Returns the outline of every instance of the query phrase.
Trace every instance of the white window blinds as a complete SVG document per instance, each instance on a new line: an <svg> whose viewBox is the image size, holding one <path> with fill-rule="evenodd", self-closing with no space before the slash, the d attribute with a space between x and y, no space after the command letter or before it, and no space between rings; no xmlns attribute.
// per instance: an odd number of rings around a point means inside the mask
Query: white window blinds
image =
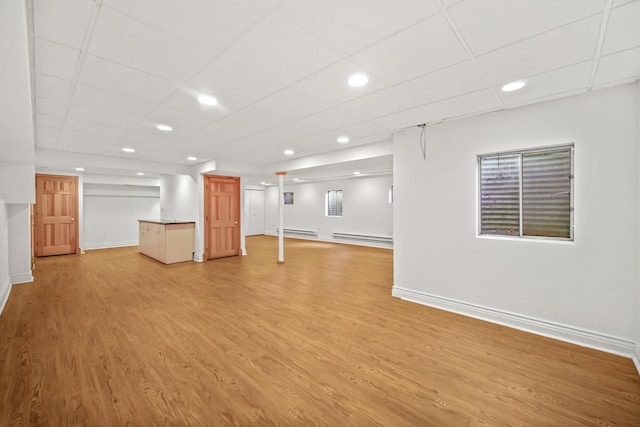
<svg viewBox="0 0 640 427"><path fill-rule="evenodd" d="M479 156L480 206L480 234L491 235L541 237L567 239L572 239L572 213L573 146L532 150Z"/></svg>

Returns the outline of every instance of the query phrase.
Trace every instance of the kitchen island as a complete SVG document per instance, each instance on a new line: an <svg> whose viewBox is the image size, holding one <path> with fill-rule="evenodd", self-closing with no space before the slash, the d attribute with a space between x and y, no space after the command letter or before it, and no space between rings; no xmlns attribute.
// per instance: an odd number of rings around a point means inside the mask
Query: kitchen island
<svg viewBox="0 0 640 427"><path fill-rule="evenodd" d="M138 220L139 224L139 252L166 264L188 261L193 259L195 233L195 221L161 220Z"/></svg>

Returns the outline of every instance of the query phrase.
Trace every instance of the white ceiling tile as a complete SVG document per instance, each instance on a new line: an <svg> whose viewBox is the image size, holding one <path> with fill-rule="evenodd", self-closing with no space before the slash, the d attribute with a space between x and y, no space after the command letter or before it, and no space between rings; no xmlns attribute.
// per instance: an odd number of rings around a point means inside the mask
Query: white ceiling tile
<svg viewBox="0 0 640 427"><path fill-rule="evenodd" d="M432 73L399 85L394 87L394 90L404 98L412 101L416 105L428 104L433 102L486 88L485 82L471 61L467 61Z"/></svg>
<svg viewBox="0 0 640 427"><path fill-rule="evenodd" d="M332 108L316 114L300 119L300 122L316 127L322 132L340 128L358 123L364 120L358 113L353 111L351 107L347 105L339 105Z"/></svg>
<svg viewBox="0 0 640 427"><path fill-rule="evenodd" d="M36 122L39 127L49 127L58 129L62 129L64 125L64 120L61 116L57 116L42 114L36 114Z"/></svg>
<svg viewBox="0 0 640 427"><path fill-rule="evenodd" d="M476 54L481 54L567 24L602 11L605 4L605 0L492 0L463 1L448 10L450 15L471 49ZM597 20L601 19L600 15Z"/></svg>
<svg viewBox="0 0 640 427"><path fill-rule="evenodd" d="M434 1L428 0L355 0L346 1L340 0L289 0L281 8L286 15L294 21L343 54L350 54L370 45L437 12L438 8Z"/></svg>
<svg viewBox="0 0 640 427"><path fill-rule="evenodd" d="M367 121L334 130L313 136L316 141L322 140L325 145L334 145L335 149L347 148L356 145L362 141L374 136L377 139L384 135L389 139L391 138L391 134L390 129L384 127L374 121ZM345 144L341 144L336 141L339 136L346 136L351 140Z"/></svg>
<svg viewBox="0 0 640 427"><path fill-rule="evenodd" d="M495 110L500 108L499 103L491 91L487 90L483 90L477 92L456 97L420 107L398 114L394 114L374 120L374 122L382 126L397 130L411 126L416 126L423 123L427 123Z"/></svg>
<svg viewBox="0 0 640 427"><path fill-rule="evenodd" d="M58 137L56 136L43 136L36 134L36 142L35 144L37 148L44 148L53 149L57 147L58 141Z"/></svg>
<svg viewBox="0 0 640 427"><path fill-rule="evenodd" d="M72 102L77 105L84 106L106 111L116 112L129 115L135 117L142 118L155 108L156 103L145 99L136 98L107 90L84 85L79 83L76 88Z"/></svg>
<svg viewBox="0 0 640 427"><path fill-rule="evenodd" d="M207 93L215 97L222 97L240 103L251 103L279 90L283 87L283 84L275 80L267 78L258 73L231 63L223 59L218 59L209 65L189 82L188 86L204 93Z"/></svg>
<svg viewBox="0 0 640 427"><path fill-rule="evenodd" d="M113 112L109 112L75 104L72 104L69 109L68 118L79 121L97 124L123 129L128 129L135 125L140 120L137 118L129 115Z"/></svg>
<svg viewBox="0 0 640 427"><path fill-rule="evenodd" d="M638 0L614 0L613 5L613 7L615 7L623 5L627 3L633 2Z"/></svg>
<svg viewBox="0 0 640 427"><path fill-rule="evenodd" d="M71 142L79 144L100 146L98 145L112 145L117 139L112 135L92 133L90 129L78 127L78 123L82 122L71 123L71 126L65 126L61 133L61 141L65 141L67 143Z"/></svg>
<svg viewBox="0 0 640 427"><path fill-rule="evenodd" d="M112 138L121 136L125 133L125 129L115 127L101 124L71 119L66 119L64 130L82 133L89 135L97 135L100 139L107 138Z"/></svg>
<svg viewBox="0 0 640 427"><path fill-rule="evenodd" d="M72 81L58 78L36 73L35 80L35 90L36 96L41 97L54 99L67 102L71 93Z"/></svg>
<svg viewBox="0 0 640 427"><path fill-rule="evenodd" d="M276 144L280 145L294 141L304 137L310 134L317 133L322 130L318 128L303 122L294 122L280 125L262 132L258 135L246 138L246 139L250 138L258 144L271 145Z"/></svg>
<svg viewBox="0 0 640 427"><path fill-rule="evenodd" d="M413 97L402 96L395 88L392 87L363 96L343 104L343 108L355 112L364 119L371 119L412 108L424 104L424 99L417 100Z"/></svg>
<svg viewBox="0 0 640 427"><path fill-rule="evenodd" d="M583 89L588 87L593 63L593 61L586 62L555 70L535 76L526 79L526 85L523 89L511 92L502 92L499 87L494 88L506 105L518 104L531 100L543 98L562 93L574 91L578 89Z"/></svg>
<svg viewBox="0 0 640 427"><path fill-rule="evenodd" d="M590 18L580 21L486 54L479 57L478 60L485 74L492 85L501 84L592 59L596 50L601 20L598 15Z"/></svg>
<svg viewBox="0 0 640 427"><path fill-rule="evenodd" d="M36 36L46 39L78 49L82 47L84 39L86 35L95 1L89 0L57 0L55 1L36 1L34 9L34 32Z"/></svg>
<svg viewBox="0 0 640 427"><path fill-rule="evenodd" d="M207 52L212 56L220 52L240 35L244 33L270 10L278 4L281 0L240 0L228 1L190 0L186 8L183 2L172 0L154 0L151 8L147 2L124 0L103 0L103 4L131 16L136 19L189 42L195 47Z"/></svg>
<svg viewBox="0 0 640 427"><path fill-rule="evenodd" d="M53 115L63 117L65 117L67 112L67 103L62 101L46 98L40 97L36 97L36 113L38 114Z"/></svg>
<svg viewBox="0 0 640 427"><path fill-rule="evenodd" d="M204 147L209 147L213 145L216 141L215 137L212 133L201 130L191 133L183 139L188 142L191 146L198 147L198 150L200 150Z"/></svg>
<svg viewBox="0 0 640 427"><path fill-rule="evenodd" d="M36 72L47 75L69 80L73 80L75 75L79 57L79 50L48 41L40 38L35 38L35 62Z"/></svg>
<svg viewBox="0 0 640 427"><path fill-rule="evenodd" d="M274 12L234 44L232 49L226 51L223 57L233 63L285 84L290 84L323 68L338 60L339 56L335 51L312 36L277 12Z"/></svg>
<svg viewBox="0 0 640 427"><path fill-rule="evenodd" d="M631 48L640 46L640 0L612 10L608 21L603 48L603 54L607 54Z"/></svg>
<svg viewBox="0 0 640 427"><path fill-rule="evenodd" d="M293 120L302 117L315 113L327 108L327 103L319 101L302 93L294 87L289 87L278 92L254 104L257 108L289 118Z"/></svg>
<svg viewBox="0 0 640 427"><path fill-rule="evenodd" d="M43 126L37 126L36 129L36 134L37 138L45 138L43 137L54 138L56 139L60 136L61 130L58 128Z"/></svg>
<svg viewBox="0 0 640 427"><path fill-rule="evenodd" d="M211 133L217 136L223 137L228 140L236 140L276 126L283 123L285 119L278 115L260 110L251 106L242 110L226 116L203 129L203 131Z"/></svg>
<svg viewBox="0 0 640 427"><path fill-rule="evenodd" d="M212 120L218 119L235 111L241 108L244 104L216 96L217 104L212 106L204 105L198 102L198 96L203 95L213 96L210 93L202 92L186 87L182 87L167 99L161 106L196 115L199 115L210 118Z"/></svg>
<svg viewBox="0 0 640 427"><path fill-rule="evenodd" d="M103 7L91 40L89 53L148 73L176 81L182 81L191 77L207 63L211 54L207 52L194 49L188 43L116 11Z"/></svg>
<svg viewBox="0 0 640 427"><path fill-rule="evenodd" d="M594 83L597 85L621 80L640 77L640 47L605 56L600 59Z"/></svg>
<svg viewBox="0 0 640 427"><path fill-rule="evenodd" d="M315 74L312 76L294 85L293 88L302 93L313 98L324 102L327 108L332 105L342 103L357 98L384 88L385 85L361 67L348 60L344 60ZM355 73L364 73L369 75L369 81L366 86L357 88L351 87L347 84L348 78Z"/></svg>
<svg viewBox="0 0 640 427"><path fill-rule="evenodd" d="M151 101L159 101L165 98L175 90L175 85L168 80L145 73L141 71L120 65L113 62L90 55L87 55L80 75L79 82L86 85L104 89L133 97L139 97Z"/></svg>
<svg viewBox="0 0 640 427"><path fill-rule="evenodd" d="M220 118L221 116L208 115L202 114L195 114L164 106L162 106L146 117L144 124L149 123L154 134L162 133L160 134L180 137L185 136L202 128ZM154 127L160 124L170 125L174 129L169 133L159 131Z"/></svg>
<svg viewBox="0 0 640 427"><path fill-rule="evenodd" d="M442 15L436 15L426 20L362 51L354 56L354 61L389 84L396 84L420 76L463 60L468 59L468 55Z"/></svg>

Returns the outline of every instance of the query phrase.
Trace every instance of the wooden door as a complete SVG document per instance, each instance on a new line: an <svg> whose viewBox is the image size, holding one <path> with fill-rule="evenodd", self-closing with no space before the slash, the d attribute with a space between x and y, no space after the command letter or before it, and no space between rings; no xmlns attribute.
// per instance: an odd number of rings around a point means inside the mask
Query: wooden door
<svg viewBox="0 0 640 427"><path fill-rule="evenodd" d="M208 259L240 255L240 182L238 177L226 177L207 175L205 179L205 255Z"/></svg>
<svg viewBox="0 0 640 427"><path fill-rule="evenodd" d="M70 254L77 254L77 236L78 232L77 225L77 177L69 176L41 175L37 173L36 181L35 228L35 256L44 256Z"/></svg>

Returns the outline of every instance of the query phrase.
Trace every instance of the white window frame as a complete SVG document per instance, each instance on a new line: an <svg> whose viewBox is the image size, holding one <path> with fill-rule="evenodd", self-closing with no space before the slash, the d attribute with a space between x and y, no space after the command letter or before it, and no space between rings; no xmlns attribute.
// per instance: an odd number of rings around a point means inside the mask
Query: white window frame
<svg viewBox="0 0 640 427"><path fill-rule="evenodd" d="M477 155L477 171L476 175L477 183L476 187L477 195L477 237L486 238L517 240L530 240L560 242L574 242L574 201L575 193L574 189L575 177L575 146L573 142L567 144L557 145L517 150L488 153ZM563 151L568 149L570 152L570 178L569 219L569 227L570 237L528 236L530 235L523 235L524 230L523 215L523 181L522 176L523 164L522 159L524 154L543 152ZM502 156L519 155L519 235L510 235L482 234L482 212L481 205L482 201L481 160L487 157Z"/></svg>
<svg viewBox="0 0 640 427"><path fill-rule="evenodd" d="M325 194L325 216L327 217L338 218L343 216L343 208L344 194L343 190L328 190ZM341 194L340 203L340 215L336 215L330 214L329 209L329 194L332 192L336 192L336 197L338 192Z"/></svg>

